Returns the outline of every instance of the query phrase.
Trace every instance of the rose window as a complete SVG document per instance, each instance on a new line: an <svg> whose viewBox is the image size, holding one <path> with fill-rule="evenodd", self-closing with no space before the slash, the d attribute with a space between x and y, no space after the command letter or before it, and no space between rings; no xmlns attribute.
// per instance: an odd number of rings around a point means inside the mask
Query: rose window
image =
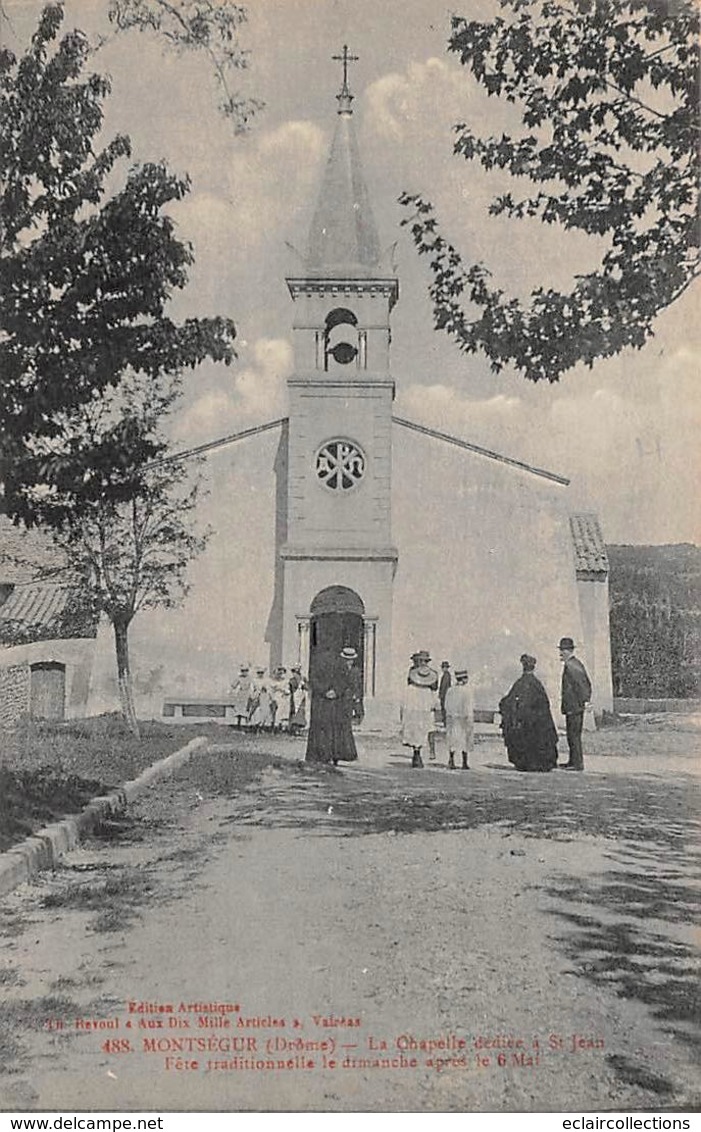
<svg viewBox="0 0 701 1132"><path fill-rule="evenodd" d="M336 439L325 443L316 455L316 475L323 485L334 491L345 491L351 489L362 479L365 469L365 457L358 447L351 441L344 439Z"/></svg>

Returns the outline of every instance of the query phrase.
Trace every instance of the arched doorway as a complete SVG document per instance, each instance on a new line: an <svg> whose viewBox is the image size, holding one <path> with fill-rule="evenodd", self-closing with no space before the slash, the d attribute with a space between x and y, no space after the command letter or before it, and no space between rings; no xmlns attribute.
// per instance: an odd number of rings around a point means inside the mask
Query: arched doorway
<svg viewBox="0 0 701 1132"><path fill-rule="evenodd" d="M321 590L313 600L310 607L310 656L310 671L321 654L328 653L337 658L344 647L354 647L358 655L356 663L360 673L362 687L364 687L364 621L365 607L357 593L347 587L336 585Z"/></svg>

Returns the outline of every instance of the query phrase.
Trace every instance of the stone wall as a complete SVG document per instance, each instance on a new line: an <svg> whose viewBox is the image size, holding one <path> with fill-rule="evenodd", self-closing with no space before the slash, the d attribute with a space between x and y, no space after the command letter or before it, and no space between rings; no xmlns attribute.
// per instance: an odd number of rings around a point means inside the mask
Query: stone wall
<svg viewBox="0 0 701 1132"><path fill-rule="evenodd" d="M30 670L28 664L18 664L7 667L0 667L0 725L13 725L29 713L30 699Z"/></svg>

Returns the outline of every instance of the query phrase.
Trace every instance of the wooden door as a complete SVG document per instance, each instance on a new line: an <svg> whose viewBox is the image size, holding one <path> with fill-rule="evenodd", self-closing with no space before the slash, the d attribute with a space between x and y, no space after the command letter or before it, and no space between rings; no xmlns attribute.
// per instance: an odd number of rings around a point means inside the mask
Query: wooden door
<svg viewBox="0 0 701 1132"><path fill-rule="evenodd" d="M64 720L65 716L65 666L57 662L42 662L31 665L31 679L30 712L32 719Z"/></svg>

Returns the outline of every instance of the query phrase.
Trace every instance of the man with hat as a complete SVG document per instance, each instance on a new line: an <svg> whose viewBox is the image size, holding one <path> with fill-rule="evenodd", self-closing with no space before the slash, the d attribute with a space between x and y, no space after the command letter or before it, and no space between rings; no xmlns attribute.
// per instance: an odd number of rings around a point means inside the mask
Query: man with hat
<svg viewBox="0 0 701 1132"><path fill-rule="evenodd" d="M562 637L559 643L560 658L563 662L561 701L561 712L565 716L569 758L563 769L583 771L584 767L583 760L582 735L585 705L591 700L592 690L590 679L582 662L574 655L575 645L572 637Z"/></svg>
<svg viewBox="0 0 701 1132"><path fill-rule="evenodd" d="M446 710L445 706L447 693L452 684L452 678L450 670L450 661L444 660L441 664L441 672L438 693L440 703L442 719L444 726L446 725Z"/></svg>
<svg viewBox="0 0 701 1132"><path fill-rule="evenodd" d="M425 649L411 655L412 664L408 672L406 692L402 709L402 743L413 748L412 768L423 768L421 749L429 744L429 736L434 726L433 710L438 688L438 673L429 665L430 655Z"/></svg>
<svg viewBox="0 0 701 1132"><path fill-rule="evenodd" d="M352 727L354 712L359 714L361 697L360 680L356 666L357 652L352 646L345 646L338 655L329 651L315 655L310 672L311 696L311 715L305 759L309 762L336 764L340 761L354 761L358 758Z"/></svg>

